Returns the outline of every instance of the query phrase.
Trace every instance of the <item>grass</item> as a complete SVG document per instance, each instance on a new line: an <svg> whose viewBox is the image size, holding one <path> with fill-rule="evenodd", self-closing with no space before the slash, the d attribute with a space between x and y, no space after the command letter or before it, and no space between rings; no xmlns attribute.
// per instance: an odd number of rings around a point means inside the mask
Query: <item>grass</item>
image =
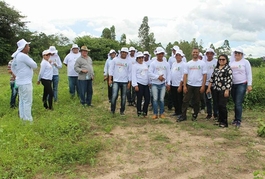
<svg viewBox="0 0 265 179"><path fill-rule="evenodd" d="M132 158L140 153L144 157L146 152L150 152L150 158L164 159L174 166L166 169L175 174L182 171L187 172L192 171L193 152L201 151L206 152L198 158L204 168L208 167L226 165L227 153L236 149L240 152L241 160L238 166L230 166L226 169L244 173L245 167L259 175L265 170L264 159L264 150L255 147L258 145L264 146L265 142L253 134L252 130L257 130L257 118L264 119L264 109L256 108L244 112L244 122L245 128L237 130L231 127L227 129L220 129L213 125L213 121L206 121L201 118L196 122L188 121L176 124L174 119L170 117L158 120L136 118L136 110L126 108L126 116L121 116L117 114L113 118L109 111L109 107L106 84L103 80L103 62L95 62L94 66L96 78L93 83L94 92L92 102L95 107L87 108L82 108L78 99L70 99L66 70L64 66L60 71L59 92L58 103L54 104L54 111L46 111L42 106L42 85L36 85L38 69L34 71L33 88L33 102L32 113L34 120L32 124L24 123L19 119L17 109L9 109L9 102L10 97L9 76L5 66L0 68L1 77L0 81L0 101L0 178L86 178L97 176L98 167L107 165L107 157L115 156L111 167L131 165L136 167L135 173L122 173L123 178L147 178L153 171L138 163L138 158ZM262 69L254 68L253 73L258 74ZM80 166L86 168L84 173L79 171ZM173 164L179 162L183 162L177 167ZM185 166L184 159L187 159L186 163L191 165ZM117 133L117 126L122 134ZM144 158L140 160L148 163L149 157L146 162ZM211 171L207 171L210 179ZM208 178L206 173L202 178ZM219 148L223 150L213 152ZM103 170L103 173L112 171ZM233 114L229 113L231 120ZM233 152L229 157L233 157Z"/></svg>

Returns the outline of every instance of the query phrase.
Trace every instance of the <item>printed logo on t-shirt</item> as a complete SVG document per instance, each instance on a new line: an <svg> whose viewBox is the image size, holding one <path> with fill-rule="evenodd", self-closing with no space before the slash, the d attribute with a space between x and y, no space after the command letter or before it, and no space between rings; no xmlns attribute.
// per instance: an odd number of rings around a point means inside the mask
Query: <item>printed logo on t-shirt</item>
<svg viewBox="0 0 265 179"><path fill-rule="evenodd" d="M164 70L165 72L166 68L165 66L159 66L157 67L156 68L156 69L159 75L162 75L163 73Z"/></svg>
<svg viewBox="0 0 265 179"><path fill-rule="evenodd" d="M201 66L199 64L198 66L194 65L195 66L190 66L189 69L192 70L200 70L201 68Z"/></svg>

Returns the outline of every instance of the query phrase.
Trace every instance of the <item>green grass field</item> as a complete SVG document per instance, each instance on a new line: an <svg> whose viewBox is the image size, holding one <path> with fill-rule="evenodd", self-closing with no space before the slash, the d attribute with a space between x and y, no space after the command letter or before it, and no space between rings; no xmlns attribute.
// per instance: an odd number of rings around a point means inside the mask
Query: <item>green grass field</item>
<svg viewBox="0 0 265 179"><path fill-rule="evenodd" d="M1 78L0 83L0 158L0 178L95 178L111 172L113 168L123 170L117 166L128 164L134 165L137 169L134 173L125 172L118 174L119 178L157 178L151 174L153 170L138 163L141 159L132 158L140 154L136 152L149 151L154 157L165 158L168 164L172 165L180 159L175 157L183 150L188 153L180 153L183 167L187 165L187 169L172 167L167 170L173 176L189 172L188 166L193 167L186 159L190 161L194 159L191 152L192 148L187 146L198 143L190 139L198 140L200 136L205 139L205 143L221 138L222 140L209 144L209 148L213 145L213 152L219 144L225 148L208 156L200 156L198 165L204 169L211 166L218 167L226 161L225 152L238 147L242 155L239 161L235 161L238 166L233 166L233 153L229 153L229 167L225 169L230 172L225 178L238 178L235 176L251 176L254 171L265 171L264 154L264 140L256 136L257 124L256 119L264 117L264 110L258 107L251 106L251 110L244 111L245 128L236 130L231 127L224 131L218 129L210 123L202 119L206 116L201 116L196 123L189 121L177 125L173 118L155 121L149 118L145 120L137 118L135 109L126 107L126 115L112 117L109 111L110 106L107 99L107 87L103 79L103 70L104 62L94 62L95 78L93 85L94 92L92 101L93 107L83 108L77 99L70 99L66 70L64 66L60 71L60 76L58 98L58 103L54 104L54 111L46 111L42 105L42 94L43 86L36 84L39 69L35 70L33 89L33 102L32 113L34 121L32 124L24 123L18 118L18 110L9 108L10 93L9 78L6 66L0 67ZM215 178L215 172L208 170L196 177L191 172L187 177L194 178ZM263 74L264 68L254 68L253 76ZM108 163L109 153L113 156L112 163ZM262 147L256 150L255 146L258 142ZM183 139L178 141L172 134ZM199 151L207 150L197 146ZM166 115L170 115L170 111L166 111ZM141 160L151 161L151 158ZM230 118L234 113L229 112ZM119 102L116 106L119 110ZM160 178L166 178L166 174ZM187 134L191 137L186 139ZM106 176L101 178L111 178Z"/></svg>

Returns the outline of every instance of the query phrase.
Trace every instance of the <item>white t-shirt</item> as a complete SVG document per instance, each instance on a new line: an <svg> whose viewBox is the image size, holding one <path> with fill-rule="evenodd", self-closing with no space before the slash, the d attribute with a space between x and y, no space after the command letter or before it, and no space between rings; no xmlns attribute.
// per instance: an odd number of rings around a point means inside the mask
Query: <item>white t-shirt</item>
<svg viewBox="0 0 265 179"><path fill-rule="evenodd" d="M205 62L207 71L206 86L208 86L210 80L215 67L216 67L217 63L217 59L213 59L210 61L206 60Z"/></svg>
<svg viewBox="0 0 265 179"><path fill-rule="evenodd" d="M40 70L38 78L38 81L42 80L40 79L52 80L53 76L53 68L51 64L46 60L43 59L40 65Z"/></svg>
<svg viewBox="0 0 265 179"><path fill-rule="evenodd" d="M150 77L152 82L150 83L159 85L165 83L169 85L170 85L170 67L168 62L163 60L162 62L158 61L159 60L154 60L150 65L149 69L149 73L148 73ZM157 78L162 74L165 79L165 81L162 81L162 82Z"/></svg>
<svg viewBox="0 0 265 179"><path fill-rule="evenodd" d="M177 61L173 63L171 69L171 85L177 87L179 86L181 81L183 81L184 70L186 67L185 63L186 65L186 63L182 61L178 63Z"/></svg>
<svg viewBox="0 0 265 179"><path fill-rule="evenodd" d="M249 86L252 85L252 71L251 66L248 60L244 59L239 60L241 61L233 61L229 63L230 67L231 68L233 73L232 78L233 84L239 84L244 83L248 82L247 83Z"/></svg>
<svg viewBox="0 0 265 179"><path fill-rule="evenodd" d="M78 77L78 73L74 70L74 67L77 57L78 59L81 55L81 53L79 52L76 54L72 52L70 52L65 58L63 62L63 63L67 65L67 72L68 76Z"/></svg>
<svg viewBox="0 0 265 179"><path fill-rule="evenodd" d="M135 63L132 67L132 86L134 87L138 85L137 83L139 83L143 85L147 85L149 84L148 67L145 63L139 64L140 63Z"/></svg>
<svg viewBox="0 0 265 179"><path fill-rule="evenodd" d="M58 54L54 54L53 57L51 54L50 59L52 62L51 64L53 68L53 75L59 75L59 70L58 69L62 68L62 63L60 58ZM56 62L57 66L54 65Z"/></svg>
<svg viewBox="0 0 265 179"><path fill-rule="evenodd" d="M206 74L207 74L206 63L201 60L195 60L197 61L192 60L188 62L187 61L186 67L183 73L188 75L187 80L187 84L191 86L199 87L202 86L203 79L203 75Z"/></svg>
<svg viewBox="0 0 265 179"><path fill-rule="evenodd" d="M123 82L125 83L131 81L131 75L132 65L131 60L130 62L128 58L124 59L121 59L120 57L115 57L110 64L109 71L109 75L112 76L113 76L113 81L116 82Z"/></svg>

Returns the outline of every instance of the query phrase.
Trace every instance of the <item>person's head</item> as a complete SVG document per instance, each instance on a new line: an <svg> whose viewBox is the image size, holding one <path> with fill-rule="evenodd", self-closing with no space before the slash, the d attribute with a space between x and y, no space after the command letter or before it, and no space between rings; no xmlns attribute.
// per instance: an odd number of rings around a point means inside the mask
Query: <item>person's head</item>
<svg viewBox="0 0 265 179"><path fill-rule="evenodd" d="M213 58L215 54L214 50L212 48L208 48L206 51L207 61L211 61Z"/></svg>
<svg viewBox="0 0 265 179"><path fill-rule="evenodd" d="M196 47L194 47L192 51L192 56L193 60L197 60L199 56L199 49Z"/></svg>
<svg viewBox="0 0 265 179"><path fill-rule="evenodd" d="M19 51L23 53L28 54L28 53L30 50L30 46L28 45L32 42L27 42L26 40L22 39L17 42L17 47L18 47L17 51Z"/></svg>
<svg viewBox="0 0 265 179"><path fill-rule="evenodd" d="M159 61L163 61L163 58L165 54L165 50L161 47L157 47L155 51L156 52L157 60Z"/></svg>
<svg viewBox="0 0 265 179"><path fill-rule="evenodd" d="M51 54L52 57L53 55L58 53L58 51L57 51L55 46L51 46L50 45L49 50Z"/></svg>
<svg viewBox="0 0 265 179"><path fill-rule="evenodd" d="M145 51L143 52L144 56L144 60L147 61L150 59L150 55L148 51Z"/></svg>
<svg viewBox="0 0 265 179"><path fill-rule="evenodd" d="M184 55L182 51L183 50L177 50L175 53L175 57L178 63L181 62Z"/></svg>
<svg viewBox="0 0 265 179"><path fill-rule="evenodd" d="M74 54L77 54L78 53L80 49L77 44L73 44L71 50Z"/></svg>
<svg viewBox="0 0 265 179"><path fill-rule="evenodd" d="M122 47L120 51L120 56L122 59L126 59L126 58L128 54L128 52L129 52L127 47Z"/></svg>
<svg viewBox="0 0 265 179"><path fill-rule="evenodd" d="M139 51L138 53L137 51L136 57L136 61L140 64L142 64L144 59L144 54L143 53Z"/></svg>
<svg viewBox="0 0 265 179"><path fill-rule="evenodd" d="M88 46L82 46L80 50L81 54L81 56L86 57L88 56L88 52L91 50L86 47Z"/></svg>
<svg viewBox="0 0 265 179"><path fill-rule="evenodd" d="M129 50L130 56L133 57L135 56L136 49L134 47L130 47Z"/></svg>
<svg viewBox="0 0 265 179"><path fill-rule="evenodd" d="M228 56L226 54L222 54L220 55L219 55L217 64L216 68L219 68L219 66L223 66L227 64L228 64L229 60L228 61Z"/></svg>
<svg viewBox="0 0 265 179"><path fill-rule="evenodd" d="M42 53L42 56L44 60L48 61L51 55L51 52L49 50L48 48L48 50L44 50Z"/></svg>
<svg viewBox="0 0 265 179"><path fill-rule="evenodd" d="M244 54L242 49L240 48L238 48L234 50L233 54L235 58L236 61L238 61L242 59Z"/></svg>
<svg viewBox="0 0 265 179"><path fill-rule="evenodd" d="M111 51L110 49L109 55L111 58L112 59L116 57L116 51L112 49Z"/></svg>
<svg viewBox="0 0 265 179"><path fill-rule="evenodd" d="M203 54L200 52L198 57L200 61L201 60L203 59Z"/></svg>
<svg viewBox="0 0 265 179"><path fill-rule="evenodd" d="M171 50L172 50L172 54L175 55L177 50L179 50L179 47L177 46L173 46Z"/></svg>

